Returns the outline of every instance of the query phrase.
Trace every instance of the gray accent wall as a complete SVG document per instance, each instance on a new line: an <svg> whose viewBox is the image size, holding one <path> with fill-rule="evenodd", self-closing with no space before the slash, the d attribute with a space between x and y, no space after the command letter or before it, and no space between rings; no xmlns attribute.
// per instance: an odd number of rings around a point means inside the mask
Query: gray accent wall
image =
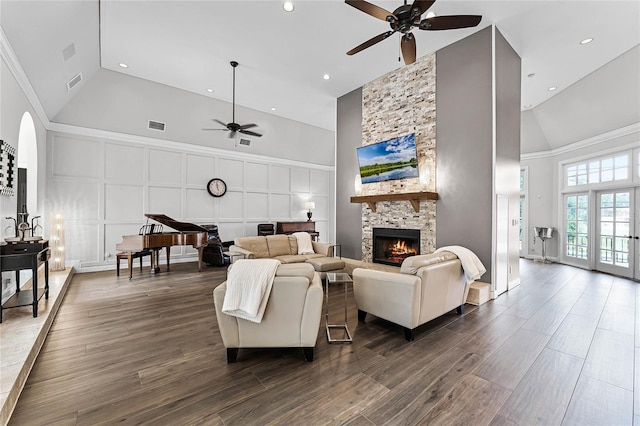
<svg viewBox="0 0 640 426"><path fill-rule="evenodd" d="M439 197L436 207L436 236L437 246L462 245L476 253L487 269L481 281L489 281L491 276L492 242L492 177L493 173L492 120L492 43L491 26L436 52L436 100L437 110L436 127L437 141L436 152L437 190Z"/></svg>
<svg viewBox="0 0 640 426"><path fill-rule="evenodd" d="M356 149L362 145L362 87L340 97L337 101L336 168L336 243L341 244L342 255L354 259L362 259L362 208L361 204L350 203L350 197L355 194L354 182L355 176L359 173Z"/></svg>

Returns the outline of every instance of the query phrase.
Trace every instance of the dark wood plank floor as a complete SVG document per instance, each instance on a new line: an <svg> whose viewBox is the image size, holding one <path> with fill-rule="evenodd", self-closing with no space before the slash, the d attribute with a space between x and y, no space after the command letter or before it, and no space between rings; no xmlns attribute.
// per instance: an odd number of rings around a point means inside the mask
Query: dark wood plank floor
<svg viewBox="0 0 640 426"><path fill-rule="evenodd" d="M452 425L586 425L640 425L640 283L556 264L543 264L521 261L522 285L479 307L467 305L465 315L448 314L417 329L415 342L405 342L400 327L368 315L366 323L358 323L352 293L349 300L350 325L355 343L329 345L321 328L313 363L304 363L301 350L240 350L237 364L227 365L213 307L212 290L225 279L225 268L208 268L198 274L193 264L176 264L170 273L151 275L136 272L132 280L107 272L75 275L10 422L15 425L86 425L107 424L202 425L325 424L373 425L443 424ZM341 288L331 290L332 314L341 317Z"/></svg>

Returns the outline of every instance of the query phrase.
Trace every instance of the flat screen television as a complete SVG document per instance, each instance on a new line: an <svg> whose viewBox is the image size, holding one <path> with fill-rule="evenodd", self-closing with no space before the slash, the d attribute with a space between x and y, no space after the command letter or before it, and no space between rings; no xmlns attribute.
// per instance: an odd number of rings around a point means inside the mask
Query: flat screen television
<svg viewBox="0 0 640 426"><path fill-rule="evenodd" d="M407 135L357 148L357 154L362 184L409 178L417 178L419 175L417 157L417 152L414 133Z"/></svg>

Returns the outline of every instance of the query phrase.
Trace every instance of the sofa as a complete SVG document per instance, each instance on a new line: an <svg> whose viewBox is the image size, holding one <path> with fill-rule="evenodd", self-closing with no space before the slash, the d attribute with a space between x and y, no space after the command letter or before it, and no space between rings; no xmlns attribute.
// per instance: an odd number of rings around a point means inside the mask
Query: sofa
<svg viewBox="0 0 640 426"><path fill-rule="evenodd" d="M324 243L311 241L314 253L308 254L298 254L298 243L296 237L292 235L280 234L274 235L239 237L234 240L234 244L230 246L229 251L243 254L245 259L252 259L271 258L278 259L282 264L301 263L308 263L312 265L315 270L321 274L320 278L324 280L324 271L340 270L344 268L344 261L338 258L333 257L333 245L329 243Z"/></svg>
<svg viewBox="0 0 640 426"><path fill-rule="evenodd" d="M313 361L313 353L320 326L323 301L323 291L319 276L310 264L295 263L293 264L282 264L278 266L269 298L261 322L257 323L225 314L222 310L226 289L226 281L214 289L213 294L215 310L222 341L227 351L227 363L235 363L239 348L261 348L298 347L303 349L305 361Z"/></svg>
<svg viewBox="0 0 640 426"><path fill-rule="evenodd" d="M463 313L464 305L470 286L463 272L460 261L456 255L450 252L444 251L434 254L419 255L405 258L398 273L360 268L353 269L353 289L359 320L364 321L368 313L402 326L404 330L405 338L410 341L414 339L414 328L455 309L459 314Z"/></svg>

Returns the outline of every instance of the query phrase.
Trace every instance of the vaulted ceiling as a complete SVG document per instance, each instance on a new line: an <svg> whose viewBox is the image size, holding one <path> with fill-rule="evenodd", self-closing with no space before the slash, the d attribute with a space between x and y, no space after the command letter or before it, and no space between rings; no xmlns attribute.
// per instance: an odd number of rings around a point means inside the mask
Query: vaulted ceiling
<svg viewBox="0 0 640 426"><path fill-rule="evenodd" d="M230 60L238 60L236 101L239 105L328 129L335 129L335 99L404 64L398 61L399 41L395 35L353 56L347 56L345 52L373 36L388 31L388 24L363 13L341 1L294 1L295 9L291 14L282 10L282 1L158 1L64 0L33 1L1 0L0 23L49 119L55 116L100 68L111 70L229 102L232 97ZM480 1L439 0L429 9L438 15L475 14L484 16L479 27L447 31L415 31L418 57L441 48L494 23L522 58L522 107L524 111L534 109L640 43L640 1ZM376 1L376 5L392 11L403 2L399 1ZM67 90L67 83L80 72L83 80L75 89ZM593 37L593 43L581 45L580 40Z"/></svg>

